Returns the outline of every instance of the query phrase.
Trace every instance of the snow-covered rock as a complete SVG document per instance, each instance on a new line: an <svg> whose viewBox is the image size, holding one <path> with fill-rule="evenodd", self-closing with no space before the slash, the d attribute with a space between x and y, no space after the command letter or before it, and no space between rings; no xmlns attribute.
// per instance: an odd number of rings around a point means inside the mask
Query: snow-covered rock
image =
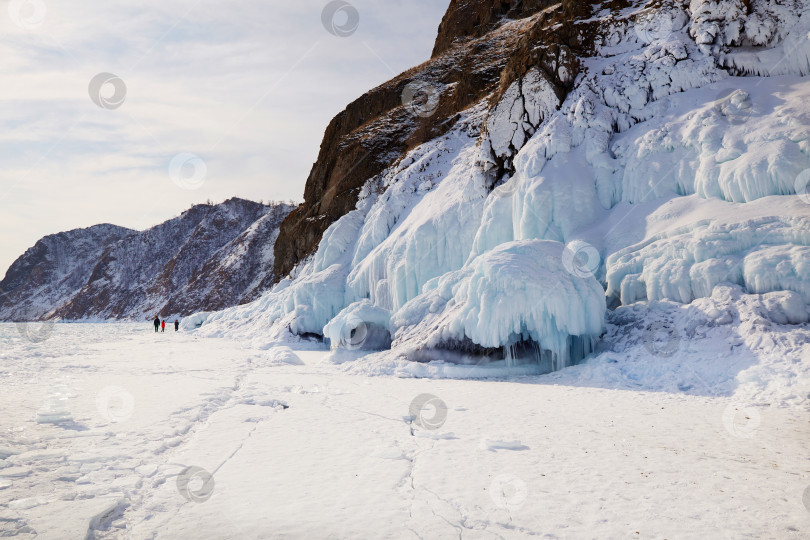
<svg viewBox="0 0 810 540"><path fill-rule="evenodd" d="M561 103L552 85L540 73L536 68L532 68L528 73L511 84L487 119L486 124L487 136L484 143L485 147L501 160L510 160L535 132L545 118L554 113Z"/></svg>
<svg viewBox="0 0 810 540"><path fill-rule="evenodd" d="M270 289L275 281L275 277L272 271L274 260L273 246L278 236L281 223L292 210L292 205L283 203L269 205L265 214L249 225L246 229L211 256L188 283L179 291L172 294L161 312L171 314L187 314L202 308L216 310L257 299L265 291Z"/></svg>

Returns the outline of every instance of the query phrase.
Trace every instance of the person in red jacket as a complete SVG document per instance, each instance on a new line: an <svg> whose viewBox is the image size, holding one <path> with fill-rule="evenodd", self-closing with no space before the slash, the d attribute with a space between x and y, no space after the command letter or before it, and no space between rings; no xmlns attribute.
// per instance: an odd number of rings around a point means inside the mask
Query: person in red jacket
<svg viewBox="0 0 810 540"><path fill-rule="evenodd" d="M162 332L165 332L166 323L164 319L161 323Z"/></svg>

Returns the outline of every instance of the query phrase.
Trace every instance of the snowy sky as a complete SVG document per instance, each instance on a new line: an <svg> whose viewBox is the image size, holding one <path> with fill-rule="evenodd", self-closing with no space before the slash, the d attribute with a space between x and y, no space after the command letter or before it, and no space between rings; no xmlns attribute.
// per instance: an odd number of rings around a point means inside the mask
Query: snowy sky
<svg viewBox="0 0 810 540"><path fill-rule="evenodd" d="M45 234L108 222L140 230L172 217L193 203L237 197L301 201L306 177L317 155L323 132L332 117L365 91L428 58L448 0L352 0L348 7L322 0L214 2L210 0L141 0L134 2L43 0L7 0L0 14L0 102L0 277L14 260ZM102 85L91 100L90 82L101 72L119 78ZM328 5L334 13L331 30L326 29L323 15Z"/></svg>

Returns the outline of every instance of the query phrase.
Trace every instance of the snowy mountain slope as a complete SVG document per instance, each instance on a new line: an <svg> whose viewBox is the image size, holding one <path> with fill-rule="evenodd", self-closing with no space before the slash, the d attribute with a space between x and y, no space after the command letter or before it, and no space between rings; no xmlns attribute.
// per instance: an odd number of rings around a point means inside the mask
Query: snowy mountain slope
<svg viewBox="0 0 810 540"><path fill-rule="evenodd" d="M142 232L108 226L102 226L46 237L15 263L1 286L9 292L6 309L0 309L0 320L29 320L52 317L68 320L89 319L118 319L151 317L158 313L165 317L186 314L203 309L219 309L251 300L272 282L272 248L281 221L293 208L283 203L268 206L240 199L231 199L217 205L197 205L176 218ZM73 238L69 248L55 242Z"/></svg>
<svg viewBox="0 0 810 540"><path fill-rule="evenodd" d="M209 277L226 275L230 252L219 252L260 218L272 210L268 206L240 199L231 199L218 205L198 205L174 219L120 242L107 251L97 265L89 281L78 294L56 312L57 317L70 320L89 318L117 319L124 318L149 318L159 313L164 316L189 313L183 311L173 312L167 310L174 304L178 310L192 310L206 309L215 282L208 283ZM248 292L240 289L216 290L216 306L234 305ZM268 238L258 236L254 239L262 246ZM197 283L200 288L185 289L192 282ZM262 259L250 261L261 269ZM193 300L199 295L201 303L196 305ZM282 212L288 212L290 208L283 204ZM186 300L183 294L192 294L192 299ZM268 232L263 227L260 232Z"/></svg>
<svg viewBox="0 0 810 540"><path fill-rule="evenodd" d="M219 250L204 264L178 293L172 294L161 312L189 314L203 305L208 310L223 309L231 305L247 303L258 298L262 292L271 288L274 279L272 270L274 262L273 247L278 236L281 222L294 207L281 203L270 207L268 212L253 223L242 233Z"/></svg>
<svg viewBox="0 0 810 540"><path fill-rule="evenodd" d="M89 279L95 265L107 247L136 232L129 229L106 224L45 236L14 262L0 283L0 320L34 320L49 314L53 309L69 300Z"/></svg>
<svg viewBox="0 0 810 540"><path fill-rule="evenodd" d="M581 345L578 320L596 316L587 333L607 321L606 310L594 313L588 295L568 294L568 312L555 311L555 294L541 268L555 268L555 286L578 290L584 281L597 281L612 307L647 299L686 302L712 295L718 284L735 283L751 294L794 290L805 309L791 320L805 322L810 284L810 80L805 43L810 6L807 2L693 2L594 3L592 10L572 23L580 40L593 43L589 53L568 64L582 66L572 89L561 97L547 71L530 63L513 80L502 78L500 90L465 111L449 133L419 146L381 174L367 180L355 209L328 227L316 253L257 302L208 316L199 332L203 335L229 334L265 345L311 334L349 337L332 345L362 350L368 328L379 328L387 313L392 347L380 356L424 361L448 356L435 349L542 350L531 355L537 360L550 353L553 365L564 365ZM556 241L557 260L540 265L520 280L539 284L526 301L536 310L554 313L554 324L535 326L527 310L504 295L512 273L509 266L485 262L518 241ZM559 25L552 6L524 28L523 44L542 50L550 33L542 24ZM762 76L752 57L781 53L773 76ZM488 273L471 286L467 277L486 267Z"/></svg>

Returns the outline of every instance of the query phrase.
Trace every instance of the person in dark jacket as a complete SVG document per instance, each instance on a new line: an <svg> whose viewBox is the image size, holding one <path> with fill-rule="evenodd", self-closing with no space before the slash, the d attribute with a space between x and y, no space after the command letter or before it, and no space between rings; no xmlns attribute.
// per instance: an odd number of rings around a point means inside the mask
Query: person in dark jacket
<svg viewBox="0 0 810 540"><path fill-rule="evenodd" d="M166 321L164 319L161 324L162 332L165 332Z"/></svg>
<svg viewBox="0 0 810 540"><path fill-rule="evenodd" d="M156 315L153 322L154 324L155 332L158 332L159 330L160 324L160 320L158 316Z"/></svg>
<svg viewBox="0 0 810 540"><path fill-rule="evenodd" d="M176 333L179 329L179 320L175 320L174 325Z"/></svg>

